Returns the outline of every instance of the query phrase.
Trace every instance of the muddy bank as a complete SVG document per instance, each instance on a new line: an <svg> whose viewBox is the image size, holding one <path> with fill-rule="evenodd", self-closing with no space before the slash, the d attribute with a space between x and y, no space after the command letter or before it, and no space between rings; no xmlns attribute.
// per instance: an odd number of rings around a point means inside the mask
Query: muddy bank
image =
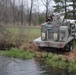
<svg viewBox="0 0 76 75"><path fill-rule="evenodd" d="M74 51L71 51L67 53L65 53L66 58L69 60L75 60L76 62L76 50L72 50Z"/></svg>
<svg viewBox="0 0 76 75"><path fill-rule="evenodd" d="M68 52L55 49L51 50L53 49L50 49L49 52L51 52L58 55L65 55L65 57L68 61L71 60L75 60L76 62L76 45L74 45L74 47L72 51ZM40 52L44 52L49 51L48 50L44 48L40 49L38 47L34 46L35 45L31 42L27 43L26 43L21 46L20 45L20 49L24 49L29 50L33 52L37 52L36 51Z"/></svg>

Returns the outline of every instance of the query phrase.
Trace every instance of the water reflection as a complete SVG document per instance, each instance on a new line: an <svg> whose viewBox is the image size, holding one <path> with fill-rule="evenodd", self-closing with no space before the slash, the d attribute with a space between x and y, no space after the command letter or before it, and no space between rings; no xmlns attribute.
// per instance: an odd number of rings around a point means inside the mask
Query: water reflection
<svg viewBox="0 0 76 75"><path fill-rule="evenodd" d="M25 61L17 59L12 58L8 58L0 57L0 75L75 75L70 73L69 73L66 71L60 70L56 71L51 69L49 69L45 66L44 65L43 63L39 63L34 61L35 60L27 60Z"/></svg>

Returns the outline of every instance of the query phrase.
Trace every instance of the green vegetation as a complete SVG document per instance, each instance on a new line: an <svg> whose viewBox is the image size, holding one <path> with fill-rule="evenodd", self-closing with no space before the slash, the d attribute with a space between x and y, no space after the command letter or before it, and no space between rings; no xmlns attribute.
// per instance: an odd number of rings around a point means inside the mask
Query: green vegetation
<svg viewBox="0 0 76 75"><path fill-rule="evenodd" d="M48 53L44 52L45 53L40 53L39 52L35 54L38 54L38 56L36 56L39 62L41 60L42 62L43 60L45 64L49 67L53 69L59 69L68 70L70 72L75 72L76 70L76 62L73 60L69 60L71 61L66 60L65 56L63 55L57 55L52 53ZM40 57L42 58L39 58Z"/></svg>
<svg viewBox="0 0 76 75"><path fill-rule="evenodd" d="M76 5L75 7L76 0L54 0L56 4L54 7L54 12L60 13L63 9L65 12L65 19L69 18L70 19L76 19L75 11ZM68 11L67 6L68 6L69 9L70 7L70 5L73 9ZM68 2L73 4L69 4L67 5L67 1ZM61 6L62 3L63 6Z"/></svg>
<svg viewBox="0 0 76 75"><path fill-rule="evenodd" d="M23 27L19 29L18 27L12 27L14 28L9 27L11 28L7 28L8 31L12 33L11 41L12 39L14 43L16 40L28 41L26 40L31 41L40 36L40 28L28 28L30 27L26 28L23 28Z"/></svg>
<svg viewBox="0 0 76 75"><path fill-rule="evenodd" d="M3 49L7 49L9 46L9 48L14 47L21 48L19 49L24 49L28 50L30 46L33 47L32 44L33 46L33 40L39 37L40 37L40 28L38 27L32 27L34 28L30 27L25 28L27 27L20 27L22 28L16 27L6 27L6 30L9 31L10 34L6 33L8 34L4 35L3 35L1 40L0 41L1 43L2 41L1 46L1 51ZM6 35L7 35L7 39L6 36ZM26 48L26 46L27 46L27 47Z"/></svg>
<svg viewBox="0 0 76 75"><path fill-rule="evenodd" d="M24 30L24 32L28 31L32 33L39 33L40 31L40 29L39 28L35 28L31 27L32 28L27 27L29 28L20 28L22 30ZM19 31L19 28L18 27L11 27L7 28L7 30L13 33L16 33L14 32L18 33Z"/></svg>
<svg viewBox="0 0 76 75"><path fill-rule="evenodd" d="M21 50L16 48L11 48L8 52L7 50L5 51L0 51L0 55L3 56L16 58L20 58L25 60L34 58L34 54L28 51Z"/></svg>

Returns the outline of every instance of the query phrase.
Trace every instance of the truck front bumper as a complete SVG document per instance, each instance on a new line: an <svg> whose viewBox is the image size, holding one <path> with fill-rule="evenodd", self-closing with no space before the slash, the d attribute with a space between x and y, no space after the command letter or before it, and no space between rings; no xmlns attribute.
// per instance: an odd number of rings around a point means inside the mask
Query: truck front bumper
<svg viewBox="0 0 76 75"><path fill-rule="evenodd" d="M52 41L43 41L42 42L41 37L38 38L33 41L33 42L35 46L44 47L49 47L60 48L64 48L66 44L67 44L73 40L73 37L69 37L65 42L58 41L60 42L56 41L58 42Z"/></svg>

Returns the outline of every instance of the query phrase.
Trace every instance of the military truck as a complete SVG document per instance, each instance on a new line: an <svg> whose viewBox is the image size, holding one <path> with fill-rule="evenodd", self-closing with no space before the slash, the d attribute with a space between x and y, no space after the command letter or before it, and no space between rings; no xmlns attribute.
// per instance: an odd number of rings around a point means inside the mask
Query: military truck
<svg viewBox="0 0 76 75"><path fill-rule="evenodd" d="M41 25L41 37L37 38L38 39L33 40L35 46L38 46L40 48L44 48L42 47L46 48L44 47L49 48L47 47L54 48L62 49L68 51L69 51L73 50L73 46L75 42L76 33L75 26L75 21L73 20L64 20L59 17L61 16L55 15L54 14L53 19L54 20L46 22Z"/></svg>

